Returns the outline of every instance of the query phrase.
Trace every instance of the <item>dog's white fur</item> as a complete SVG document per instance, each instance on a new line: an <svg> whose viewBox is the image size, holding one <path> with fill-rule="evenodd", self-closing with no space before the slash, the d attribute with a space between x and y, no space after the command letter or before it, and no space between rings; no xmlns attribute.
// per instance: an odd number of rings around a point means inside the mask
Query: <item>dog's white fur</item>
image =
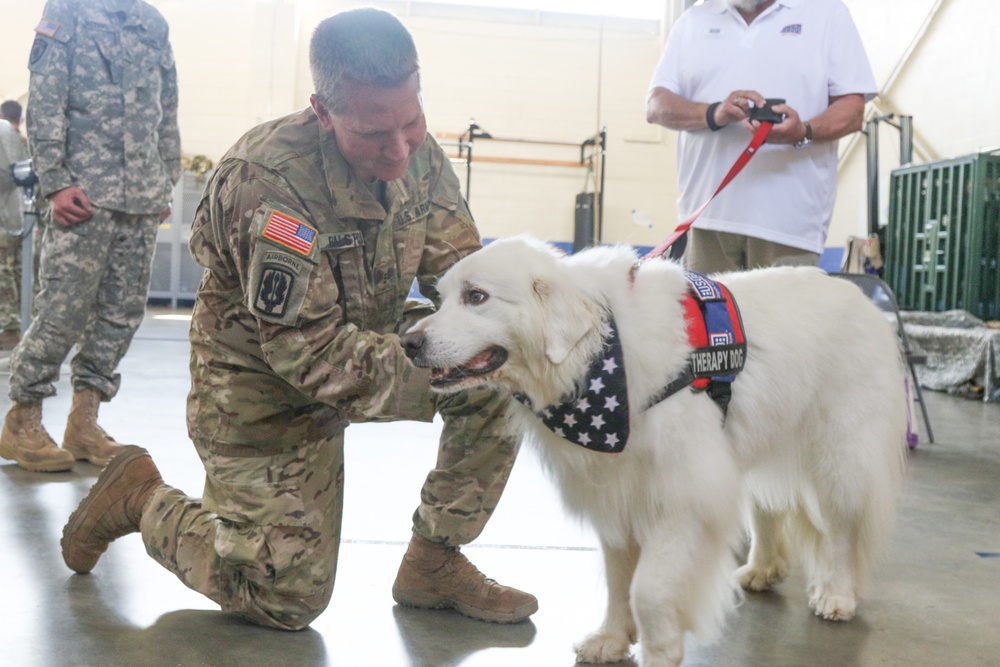
<svg viewBox="0 0 1000 667"><path fill-rule="evenodd" d="M631 409L631 436L623 453L596 453L556 437L526 408L517 403L515 419L537 445L570 510L594 525L605 555L609 597L605 623L576 647L578 662L611 662L623 659L640 636L644 667L681 664L686 630L712 635L737 597L732 575L745 506L752 541L747 564L736 570L736 579L749 591L769 589L786 577L791 545L808 570L808 606L825 619L848 620L855 614L856 594L889 534L902 475L907 409L902 369L895 336L880 313L855 286L812 268L774 268L719 276L739 304L749 345L745 368L735 381L727 418L707 395L685 389L643 412L640 406L680 373L690 351L681 303L687 286L679 266L667 260L645 261L631 280L635 254L627 247L601 247L567 257L545 244L524 237L498 241L457 263L440 281L441 307L407 334L416 364L436 368L458 367L492 345L507 350L507 362L491 373L472 376L446 391L485 383L525 393L536 406L547 406L573 390L602 343L601 322L613 313L623 343Z"/></svg>

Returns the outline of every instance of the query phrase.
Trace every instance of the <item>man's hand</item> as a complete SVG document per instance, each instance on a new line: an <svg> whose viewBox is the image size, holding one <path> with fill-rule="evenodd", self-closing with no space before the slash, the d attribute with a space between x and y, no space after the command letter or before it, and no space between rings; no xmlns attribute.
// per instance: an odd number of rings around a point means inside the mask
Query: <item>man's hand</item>
<svg viewBox="0 0 1000 667"><path fill-rule="evenodd" d="M755 108L763 107L766 103L766 99L759 91L749 90L734 90L716 107L714 117L717 125L725 126L735 122L743 122L746 127L751 111Z"/></svg>
<svg viewBox="0 0 1000 667"><path fill-rule="evenodd" d="M734 90L723 99L713 103L697 102L686 99L665 88L657 87L650 91L647 100L647 122L680 131L699 131L712 127L708 122L709 112L717 130L733 123L747 121L753 106L764 105L767 100L756 90Z"/></svg>
<svg viewBox="0 0 1000 667"><path fill-rule="evenodd" d="M802 140L806 132L804 123L795 109L786 104L777 104L772 107L773 112L785 115L783 121L773 125L766 142L770 144L794 144ZM760 125L760 121L748 119L743 121L744 127L751 132L756 132Z"/></svg>
<svg viewBox="0 0 1000 667"><path fill-rule="evenodd" d="M163 211L159 215L159 222L161 223L165 221L166 219L170 217L172 210L172 206L169 202Z"/></svg>
<svg viewBox="0 0 1000 667"><path fill-rule="evenodd" d="M865 99L860 93L829 97L829 106L820 114L808 120L812 130L812 142L835 141L863 128ZM766 143L777 144L796 144L804 138L806 133L805 122L794 108L787 105L775 105L772 110L785 115L785 119L779 124L774 125ZM743 125L753 133L759 126L759 122L746 120Z"/></svg>
<svg viewBox="0 0 1000 667"><path fill-rule="evenodd" d="M69 228L87 220L94 214L91 203L85 192L80 187L72 186L58 191L52 195L49 199L54 221L60 226Z"/></svg>

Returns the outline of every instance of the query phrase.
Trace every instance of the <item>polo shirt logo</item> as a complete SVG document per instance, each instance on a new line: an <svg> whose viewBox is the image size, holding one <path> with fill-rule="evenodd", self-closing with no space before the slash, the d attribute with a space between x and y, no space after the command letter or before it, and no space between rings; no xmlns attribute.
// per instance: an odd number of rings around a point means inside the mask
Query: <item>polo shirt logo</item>
<svg viewBox="0 0 1000 667"><path fill-rule="evenodd" d="M799 23L795 24L789 24L782 28L781 34L789 34L800 35L802 32L802 24Z"/></svg>

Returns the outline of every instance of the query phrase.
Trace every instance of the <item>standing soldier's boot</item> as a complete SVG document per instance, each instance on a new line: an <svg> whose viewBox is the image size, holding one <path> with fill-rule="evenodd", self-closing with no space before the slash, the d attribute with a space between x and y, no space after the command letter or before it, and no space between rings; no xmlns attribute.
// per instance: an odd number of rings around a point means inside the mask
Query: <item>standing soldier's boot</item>
<svg viewBox="0 0 1000 667"><path fill-rule="evenodd" d="M392 589L393 598L397 603L408 606L438 609L453 609L471 618L500 623L512 623L524 620L538 609L537 599L532 595L500 584L484 575L456 548L436 543L414 534L410 542Z"/></svg>
<svg viewBox="0 0 1000 667"><path fill-rule="evenodd" d="M41 422L42 408L42 401L26 402L15 401L6 416L0 438L0 456L6 459L16 461L19 466L29 471L50 472L68 471L73 467L75 459L74 455L60 448L47 432Z"/></svg>
<svg viewBox="0 0 1000 667"><path fill-rule="evenodd" d="M63 441L63 448L78 460L85 460L103 468L122 447L97 424L97 417L101 396L99 391L92 387L87 387L74 393L71 408Z"/></svg>
<svg viewBox="0 0 1000 667"><path fill-rule="evenodd" d="M139 531L142 514L153 493L163 482L160 473L146 450L137 446L127 445L119 448L109 465L105 468L78 507L71 515L64 529L61 544L64 561L70 569L82 574L90 572L112 540Z"/></svg>

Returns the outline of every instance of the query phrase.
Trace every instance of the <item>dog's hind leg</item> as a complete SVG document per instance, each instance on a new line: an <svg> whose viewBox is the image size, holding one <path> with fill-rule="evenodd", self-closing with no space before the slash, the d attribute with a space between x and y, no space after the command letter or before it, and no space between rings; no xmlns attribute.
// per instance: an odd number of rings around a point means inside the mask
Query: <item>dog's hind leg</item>
<svg viewBox="0 0 1000 667"><path fill-rule="evenodd" d="M852 553L855 548L851 534L852 530L837 527L851 525L849 520L826 517L821 520L811 519L805 511L797 511L793 517L793 529L796 544L801 548L807 571L808 582L807 589L809 607L817 615L827 620L840 621L850 620L855 614L857 607Z"/></svg>
<svg viewBox="0 0 1000 667"><path fill-rule="evenodd" d="M788 572L787 540L785 530L785 513L770 511L763 508L757 503L753 503L750 520L751 545L747 563L736 570L736 578L745 590L757 592L770 589L783 581Z"/></svg>
<svg viewBox="0 0 1000 667"><path fill-rule="evenodd" d="M605 561L605 568L608 590L607 613L604 621L600 629L575 646L578 663L595 663L616 662L626 659L631 645L637 641L637 631L630 603L630 588L639 554L639 546L631 542L627 547L615 547L602 540L602 549Z"/></svg>

